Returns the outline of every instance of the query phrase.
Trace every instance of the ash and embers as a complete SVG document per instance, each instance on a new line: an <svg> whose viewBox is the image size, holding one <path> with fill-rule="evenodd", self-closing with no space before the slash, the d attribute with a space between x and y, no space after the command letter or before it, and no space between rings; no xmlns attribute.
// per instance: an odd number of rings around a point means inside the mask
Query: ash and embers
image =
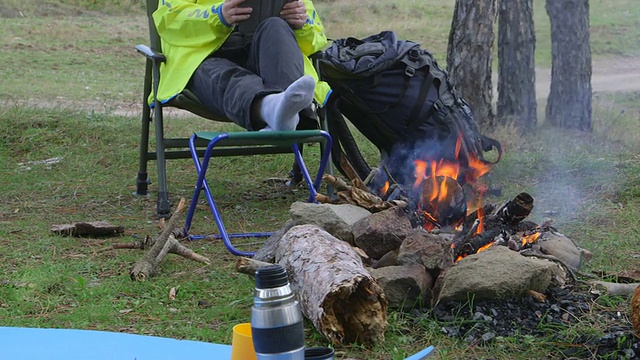
<svg viewBox="0 0 640 360"><path fill-rule="evenodd" d="M568 286L561 288L550 288L545 291L546 301L540 302L530 296L505 300L491 300L460 302L453 301L438 305L434 308L414 309L411 313L417 321L426 321L432 326L438 326L440 331L452 337L463 339L470 344L481 345L498 342L505 337L521 339L523 344L552 343L557 350L548 358L591 359L640 359L640 338L635 335L628 315L627 302L622 300L618 306L613 306L601 299L599 295L579 286ZM576 331L577 327L594 328L594 332Z"/></svg>

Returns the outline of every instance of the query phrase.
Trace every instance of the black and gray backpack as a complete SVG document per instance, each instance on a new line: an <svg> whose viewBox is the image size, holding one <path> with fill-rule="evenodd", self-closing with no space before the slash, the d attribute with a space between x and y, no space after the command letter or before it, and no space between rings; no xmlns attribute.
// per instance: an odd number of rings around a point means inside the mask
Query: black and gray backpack
<svg viewBox="0 0 640 360"><path fill-rule="evenodd" d="M360 177L365 178L371 170L362 157L344 120L343 115L370 141L379 149L386 161L399 166L416 158L432 158L457 159L462 167L468 166L472 158L489 164L482 154L495 148L498 152L498 162L502 152L499 142L480 134L470 108L449 81L448 74L437 63L431 54L412 41L398 40L394 32L385 31L359 40L351 37L335 40L319 61L320 76L330 85L333 91L327 106L327 116L330 132L334 140L334 161L340 171L340 156L346 156Z"/></svg>

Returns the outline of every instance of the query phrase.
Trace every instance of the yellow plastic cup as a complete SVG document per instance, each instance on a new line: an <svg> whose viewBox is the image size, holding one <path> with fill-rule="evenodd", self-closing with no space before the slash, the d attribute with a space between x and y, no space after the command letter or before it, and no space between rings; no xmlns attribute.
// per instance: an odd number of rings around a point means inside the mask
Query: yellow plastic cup
<svg viewBox="0 0 640 360"><path fill-rule="evenodd" d="M241 323L234 326L233 329L232 343L231 360L257 360L257 358L253 344L252 334L251 327L251 323Z"/></svg>

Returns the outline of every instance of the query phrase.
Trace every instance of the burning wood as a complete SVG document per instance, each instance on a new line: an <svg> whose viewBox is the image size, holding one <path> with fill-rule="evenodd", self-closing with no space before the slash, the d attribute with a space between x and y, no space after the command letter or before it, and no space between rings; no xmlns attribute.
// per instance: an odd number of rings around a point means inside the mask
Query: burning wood
<svg viewBox="0 0 640 360"><path fill-rule="evenodd" d="M455 260L481 251L495 244L506 245L511 249L517 251L536 241L540 235L536 224L522 224L523 220L529 215L533 208L533 197L526 193L520 193L513 199L507 202L501 207L490 205L481 208L466 218L463 230L452 242L452 255ZM470 220L473 224L469 225Z"/></svg>
<svg viewBox="0 0 640 360"><path fill-rule="evenodd" d="M464 191L457 181L451 177L441 176L426 178L418 185L418 197L420 200L418 206L419 215L423 215L425 220L423 227L428 231L438 227L456 227L462 223L467 211L467 206Z"/></svg>

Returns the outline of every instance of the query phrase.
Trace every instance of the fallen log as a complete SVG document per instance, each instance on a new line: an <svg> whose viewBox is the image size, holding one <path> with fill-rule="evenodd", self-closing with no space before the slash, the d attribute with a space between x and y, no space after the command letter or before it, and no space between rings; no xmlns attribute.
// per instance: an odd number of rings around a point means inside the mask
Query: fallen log
<svg viewBox="0 0 640 360"><path fill-rule="evenodd" d="M375 344L383 340L387 322L387 301L382 289L364 267L359 255L353 251L349 244L336 238L319 227L312 225L300 225L291 228L279 241L276 253L276 262L287 269L292 288L298 295L303 313L326 338L336 345L357 342L367 345Z"/></svg>
<svg viewBox="0 0 640 360"><path fill-rule="evenodd" d="M124 227L122 226L113 225L106 221L94 221L92 222L78 222L71 224L52 225L50 229L54 234L65 236L83 237L87 236L92 237L101 237L118 236L124 233Z"/></svg>
<svg viewBox="0 0 640 360"><path fill-rule="evenodd" d="M151 276L155 273L159 264L168 253L173 253L195 261L201 262L207 264L211 263L209 259L196 253L192 250L179 243L173 234L173 232L177 225L181 214L185 206L185 200L183 197L179 203L170 220L166 222L163 228L157 237L148 242L151 246L150 250L134 264L130 272L130 276L133 281L142 281Z"/></svg>

